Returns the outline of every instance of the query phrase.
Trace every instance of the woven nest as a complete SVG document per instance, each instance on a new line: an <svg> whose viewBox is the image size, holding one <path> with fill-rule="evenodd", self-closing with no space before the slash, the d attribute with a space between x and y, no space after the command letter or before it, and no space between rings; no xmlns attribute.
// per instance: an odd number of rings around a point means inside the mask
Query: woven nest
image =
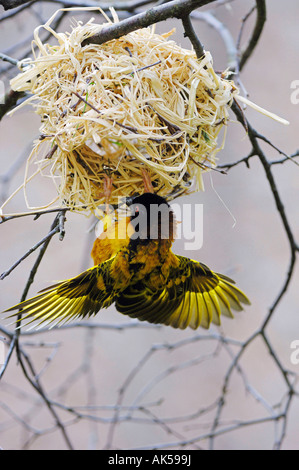
<svg viewBox="0 0 299 470"><path fill-rule="evenodd" d="M72 209L94 211L104 200L104 183L106 174L114 180L110 202L115 203L118 197L130 196L144 191L143 176L145 169L157 194L166 196L176 188L187 191L195 177L197 190L202 189L202 173L215 165L215 156L224 143L225 131L219 145L218 137L228 118L228 108L238 91L233 83L216 75L213 69L211 54L207 52L202 60L198 60L194 52L182 48L169 38L172 32L160 35L154 33L153 28L139 30L101 45L80 45L84 39L98 32L108 24L96 25L92 18L86 25L78 21L69 34L57 33L51 29L49 22L42 27L51 32L55 39L55 45L43 44L38 36L39 28L35 31L33 45L34 57L26 69L10 82L14 90L31 92L32 96L26 102L34 105L36 113L41 116L40 138L36 141L28 162L38 164L38 172L52 177L57 187L60 202Z"/></svg>

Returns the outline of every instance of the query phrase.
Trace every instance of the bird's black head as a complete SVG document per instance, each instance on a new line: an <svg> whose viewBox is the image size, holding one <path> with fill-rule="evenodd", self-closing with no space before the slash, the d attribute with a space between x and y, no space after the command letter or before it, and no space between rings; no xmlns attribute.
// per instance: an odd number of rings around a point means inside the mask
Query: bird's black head
<svg viewBox="0 0 299 470"><path fill-rule="evenodd" d="M130 206L135 206L139 204L141 204L142 205L148 209L150 209L150 206L153 204L159 205L164 204L169 207L170 207L165 198L154 193L151 193L147 192L137 196L133 197Z"/></svg>
<svg viewBox="0 0 299 470"><path fill-rule="evenodd" d="M134 197L129 205L131 213L131 223L134 228L134 233L131 239L136 241L136 243L141 243L145 244L152 240L157 240L166 239L173 240L174 236L174 214L166 199L153 193L144 193L144 194Z"/></svg>

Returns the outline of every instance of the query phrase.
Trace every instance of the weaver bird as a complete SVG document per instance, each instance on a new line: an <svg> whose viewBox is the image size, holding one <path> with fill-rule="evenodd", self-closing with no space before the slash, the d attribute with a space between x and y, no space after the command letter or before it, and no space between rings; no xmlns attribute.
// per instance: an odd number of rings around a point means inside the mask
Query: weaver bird
<svg viewBox="0 0 299 470"><path fill-rule="evenodd" d="M55 325L78 317L83 318L96 314L100 309L109 307L113 302L118 312L140 320L152 323L163 324L183 329L189 326L194 329L200 327L209 328L211 321L219 326L221 314L233 318L232 310L243 311L242 304L250 304L249 300L230 278L212 271L204 264L173 253L171 247L174 240L175 224L174 213L165 199L153 193L145 193L131 200L130 211L120 222L111 223L95 242L92 252L95 266L73 278L49 287L40 292L37 296L22 302L6 311L21 310L23 320L38 321L40 325L46 322Z"/></svg>

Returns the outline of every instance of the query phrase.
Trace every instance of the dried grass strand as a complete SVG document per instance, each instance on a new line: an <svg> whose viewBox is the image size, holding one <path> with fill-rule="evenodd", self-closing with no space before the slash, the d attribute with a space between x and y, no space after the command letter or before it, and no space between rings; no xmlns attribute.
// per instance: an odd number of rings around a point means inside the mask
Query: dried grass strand
<svg viewBox="0 0 299 470"><path fill-rule="evenodd" d="M187 193L195 177L195 190L203 189L202 173L216 166L216 154L224 147L225 132L222 142L218 145L218 137L228 120L228 109L238 92L232 81L217 76L213 68L211 54L207 52L202 60L197 59L194 51L182 48L169 38L173 31L161 35L155 34L154 28L142 29L101 45L90 44L82 47L81 43L87 37L99 32L106 24L95 24L93 18L85 24L79 21L66 33L57 33L50 27L53 17L48 22L35 30L33 44L34 58L24 71L10 82L14 90L31 92L32 96L27 101L41 117L41 139L35 141L32 152L28 159L28 164L37 166L41 173L48 169L48 176L52 178L57 189L60 203L69 208L94 212L97 206L104 202L104 183L105 175L113 177L111 203L115 203L117 198L143 192L142 170L146 169L157 193L166 197L177 186ZM39 34L42 27L52 34L55 44L42 44ZM26 170L24 189L31 178Z"/></svg>

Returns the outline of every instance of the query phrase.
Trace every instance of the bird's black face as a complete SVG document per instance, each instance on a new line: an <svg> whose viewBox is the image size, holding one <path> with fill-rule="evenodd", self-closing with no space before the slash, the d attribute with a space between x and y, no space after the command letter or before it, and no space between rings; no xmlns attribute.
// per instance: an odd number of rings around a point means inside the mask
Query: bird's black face
<svg viewBox="0 0 299 470"><path fill-rule="evenodd" d="M173 230L174 214L165 198L152 193L145 193L140 196L135 197L130 205L131 217L131 223L134 228L134 233L131 237L131 239L144 243L145 243L151 240L168 239L173 239Z"/></svg>

